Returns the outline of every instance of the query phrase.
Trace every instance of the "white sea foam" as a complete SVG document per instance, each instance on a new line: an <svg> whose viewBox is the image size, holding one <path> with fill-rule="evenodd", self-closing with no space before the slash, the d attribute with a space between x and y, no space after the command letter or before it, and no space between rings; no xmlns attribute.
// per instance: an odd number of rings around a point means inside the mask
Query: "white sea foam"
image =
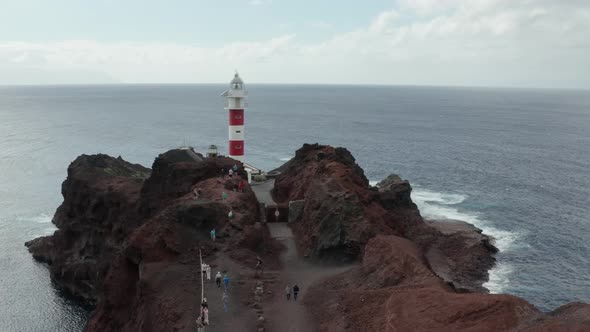
<svg viewBox="0 0 590 332"><path fill-rule="evenodd" d="M292 159L292 157L283 157L278 160L285 162L288 161Z"/></svg>
<svg viewBox="0 0 590 332"><path fill-rule="evenodd" d="M43 231L44 234L42 235L51 235L58 229L55 227L48 227L50 228L45 228Z"/></svg>
<svg viewBox="0 0 590 332"><path fill-rule="evenodd" d="M507 288L510 284L510 277L513 271L513 267L507 264L501 263L497 263L495 267L489 271L489 281L482 285L492 293L498 294L499 293L504 293Z"/></svg>
<svg viewBox="0 0 590 332"><path fill-rule="evenodd" d="M369 185L372 186L377 186L375 185L381 181L375 181L371 180L370 182L369 180Z"/></svg>
<svg viewBox="0 0 590 332"><path fill-rule="evenodd" d="M52 219L52 216L42 213L44 214L41 214L30 219L38 223L51 223Z"/></svg>
<svg viewBox="0 0 590 332"><path fill-rule="evenodd" d="M466 195L457 194L441 193L425 190L418 189L413 191L412 198L414 202L433 203L447 205L451 205L458 204L462 202L466 199Z"/></svg>
<svg viewBox="0 0 590 332"><path fill-rule="evenodd" d="M501 251L506 251L515 249L518 245L518 239L522 234L502 230L490 225L490 222L481 217L477 212L460 210L456 205L464 201L467 197L467 195L447 193L440 193L422 189L417 189L412 192L412 200L417 204L422 216L428 219L443 220L457 220L467 222L478 228L482 229L484 233L493 237L496 245Z"/></svg>
<svg viewBox="0 0 590 332"><path fill-rule="evenodd" d="M40 223L42 224L47 223L51 223L53 217L45 213L41 213L41 214L34 216L16 216L15 219L22 222L22 221Z"/></svg>

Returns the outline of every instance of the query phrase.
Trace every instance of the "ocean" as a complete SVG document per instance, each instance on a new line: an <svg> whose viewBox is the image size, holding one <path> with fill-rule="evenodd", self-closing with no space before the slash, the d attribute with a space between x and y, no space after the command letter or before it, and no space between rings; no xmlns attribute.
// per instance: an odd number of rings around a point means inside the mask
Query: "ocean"
<svg viewBox="0 0 590 332"><path fill-rule="evenodd" d="M543 310L551 310L570 301L590 301L590 91L381 86L249 85L249 108L246 112L246 161L268 171L287 161L302 144L318 142L348 148L373 183L394 172L409 180L414 188L412 197L426 218L462 220L472 223L494 237L499 249L498 262L485 286L495 293L508 293L523 297ZM82 331L89 314L88 309L62 292L50 279L46 266L33 260L24 246L25 241L54 232L51 217L62 200L60 189L68 164L80 154L107 153L149 167L158 154L175 147L190 145L203 152L213 143L222 151L227 151L228 119L220 93L226 89L226 85L113 85L109 86L76 86L0 87L0 300L0 331Z"/></svg>

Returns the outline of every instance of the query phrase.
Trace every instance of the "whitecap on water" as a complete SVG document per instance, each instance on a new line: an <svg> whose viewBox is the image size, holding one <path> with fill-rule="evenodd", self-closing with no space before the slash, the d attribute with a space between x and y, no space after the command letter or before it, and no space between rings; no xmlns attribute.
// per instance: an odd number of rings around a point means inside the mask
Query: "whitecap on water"
<svg viewBox="0 0 590 332"><path fill-rule="evenodd" d="M515 249L519 242L517 240L522 234L502 230L490 225L489 221L482 218L477 212L460 210L456 205L462 203L467 197L466 195L449 193L441 193L420 189L412 191L412 199L419 209L422 216L428 219L439 220L454 220L463 221L471 224L478 228L482 229L484 233L493 237L496 246L499 250L504 251Z"/></svg>
<svg viewBox="0 0 590 332"><path fill-rule="evenodd" d="M51 223L53 217L47 214L42 214L32 218L32 220L38 223Z"/></svg>
<svg viewBox="0 0 590 332"><path fill-rule="evenodd" d="M465 195L458 194L444 193L435 192L426 190L421 190L420 189L412 191L412 200L418 204L418 202L427 203L433 203L445 205L451 205L458 204L462 202L466 199Z"/></svg>
<svg viewBox="0 0 590 332"><path fill-rule="evenodd" d="M41 214L34 216L17 216L15 219L18 221L25 221L39 223L51 223L52 219L51 215L45 213L41 213Z"/></svg>
<svg viewBox="0 0 590 332"><path fill-rule="evenodd" d="M292 159L292 157L283 157L278 160L285 162L288 161Z"/></svg>
<svg viewBox="0 0 590 332"><path fill-rule="evenodd" d="M51 235L58 229L55 227L48 227L50 228L45 228L43 231L43 236Z"/></svg>
<svg viewBox="0 0 590 332"><path fill-rule="evenodd" d="M492 293L498 294L499 293L504 293L508 286L510 286L510 278L509 278L513 271L513 267L507 264L501 263L497 263L489 272L489 280L482 286L486 288Z"/></svg>

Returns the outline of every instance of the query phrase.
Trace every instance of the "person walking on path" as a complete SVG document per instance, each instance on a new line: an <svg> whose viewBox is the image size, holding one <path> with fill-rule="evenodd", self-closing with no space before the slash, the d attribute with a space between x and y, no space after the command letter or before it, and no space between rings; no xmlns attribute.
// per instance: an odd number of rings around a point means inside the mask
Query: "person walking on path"
<svg viewBox="0 0 590 332"><path fill-rule="evenodd" d="M215 277L215 281L218 288L222 287L221 286L222 279L222 275L220 271L218 271Z"/></svg>
<svg viewBox="0 0 590 332"><path fill-rule="evenodd" d="M233 210L229 210L231 211L228 213L228 219L231 223L231 221L233 217Z"/></svg>
<svg viewBox="0 0 590 332"><path fill-rule="evenodd" d="M207 280L211 280L211 266L207 264L206 267L206 276Z"/></svg>
<svg viewBox="0 0 590 332"><path fill-rule="evenodd" d="M230 178L234 177L233 176L233 172L234 173L233 169L229 169L228 173Z"/></svg>
<svg viewBox="0 0 590 332"><path fill-rule="evenodd" d="M210 236L212 241L215 241L216 237L216 231L214 227L210 232Z"/></svg>
<svg viewBox="0 0 590 332"><path fill-rule="evenodd" d="M291 288L288 284L285 289L286 297L288 302L290 300L291 292Z"/></svg>
<svg viewBox="0 0 590 332"><path fill-rule="evenodd" d="M238 169L238 168L237 164L234 164L233 167L233 172L236 173L237 173Z"/></svg>
<svg viewBox="0 0 590 332"><path fill-rule="evenodd" d="M222 201L226 201L228 197L226 192L224 192L226 191L222 192Z"/></svg>
<svg viewBox="0 0 590 332"><path fill-rule="evenodd" d="M205 263L204 262L201 266L201 273L204 273L208 281L209 280L211 279L211 269L209 265Z"/></svg>
<svg viewBox="0 0 590 332"><path fill-rule="evenodd" d="M205 326L209 325L209 318L208 311L208 307L203 307L202 312L203 319L203 323Z"/></svg>
<svg viewBox="0 0 590 332"><path fill-rule="evenodd" d="M243 192L243 188L244 184L243 186L243 181L240 181L238 185L238 190L239 192Z"/></svg>
<svg viewBox="0 0 590 332"><path fill-rule="evenodd" d="M299 288L297 284L296 283L293 287L293 297L295 302L297 299L298 294L300 289Z"/></svg>
<svg viewBox="0 0 590 332"><path fill-rule="evenodd" d="M229 286L230 280L229 276L226 274L225 273L223 280L224 286L224 290L227 291Z"/></svg>

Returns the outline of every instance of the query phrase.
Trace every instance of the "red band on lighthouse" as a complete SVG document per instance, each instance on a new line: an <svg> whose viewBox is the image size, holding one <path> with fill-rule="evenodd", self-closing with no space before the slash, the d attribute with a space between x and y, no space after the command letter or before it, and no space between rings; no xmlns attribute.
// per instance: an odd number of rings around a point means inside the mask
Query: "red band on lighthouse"
<svg viewBox="0 0 590 332"><path fill-rule="evenodd" d="M229 112L229 125L231 126L235 126L239 125L240 126L244 125L244 110L242 109L230 109Z"/></svg>
<svg viewBox="0 0 590 332"><path fill-rule="evenodd" d="M230 156L243 156L244 154L244 141L229 141L229 152Z"/></svg>

